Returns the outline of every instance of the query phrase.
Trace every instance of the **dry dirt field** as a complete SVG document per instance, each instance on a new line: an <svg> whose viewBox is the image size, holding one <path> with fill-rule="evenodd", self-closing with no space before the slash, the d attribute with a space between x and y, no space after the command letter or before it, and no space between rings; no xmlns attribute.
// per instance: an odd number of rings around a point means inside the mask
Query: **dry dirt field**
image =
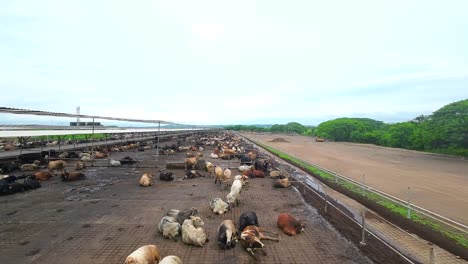
<svg viewBox="0 0 468 264"><path fill-rule="evenodd" d="M361 182L365 174L365 184L405 200L408 196L407 191L411 186L410 198L412 203L462 223L468 226L468 160L407 150L381 147L375 145L333 142L315 142L314 138L304 136L263 133L243 133L245 136L291 154ZM271 142L278 138L283 138L288 142Z"/></svg>

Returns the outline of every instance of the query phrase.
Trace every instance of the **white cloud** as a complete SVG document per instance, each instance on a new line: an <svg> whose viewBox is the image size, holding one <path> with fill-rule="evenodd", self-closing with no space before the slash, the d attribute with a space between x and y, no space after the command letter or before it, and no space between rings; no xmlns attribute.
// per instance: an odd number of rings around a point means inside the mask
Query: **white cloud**
<svg viewBox="0 0 468 264"><path fill-rule="evenodd" d="M268 120L381 113L386 114L434 111L444 103L467 98L468 52L468 39L463 32L468 21L463 11L467 5L463 2L440 6L437 2L397 1L376 4L372 1L339 2L341 9L336 9L337 2L319 2L302 1L291 3L264 1L237 1L233 2L211 1L139 1L135 3L124 1L82 1L74 2L45 0L38 2L4 2L0 7L0 86L5 95L0 96L0 105L65 112L73 112L77 105L81 105L83 113L153 119L202 124L233 123Z"/></svg>

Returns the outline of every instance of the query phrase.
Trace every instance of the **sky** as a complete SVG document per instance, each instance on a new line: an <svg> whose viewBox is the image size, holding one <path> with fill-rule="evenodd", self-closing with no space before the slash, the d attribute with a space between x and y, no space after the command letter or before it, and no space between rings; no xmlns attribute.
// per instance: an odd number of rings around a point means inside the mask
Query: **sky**
<svg viewBox="0 0 468 264"><path fill-rule="evenodd" d="M296 121L311 126L336 117L367 117L389 122L407 121L422 114L428 114L449 103L468 98L468 1L409 0L379 1L369 0L291 1L255 0L219 1L154 1L93 0L65 1L60 0L18 1L3 0L0 9L0 106L71 113L79 106L83 114L144 119L155 119L195 125L234 124L269 124ZM2 120L24 120L30 117L3 115Z"/></svg>

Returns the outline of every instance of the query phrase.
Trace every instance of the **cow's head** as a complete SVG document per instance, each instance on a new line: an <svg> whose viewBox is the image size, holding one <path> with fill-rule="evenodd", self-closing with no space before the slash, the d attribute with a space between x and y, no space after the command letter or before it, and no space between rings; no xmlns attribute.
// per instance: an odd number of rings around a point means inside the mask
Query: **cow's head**
<svg viewBox="0 0 468 264"><path fill-rule="evenodd" d="M124 263L125 264L137 264L139 261L135 258L130 256L128 257L127 257Z"/></svg>
<svg viewBox="0 0 468 264"><path fill-rule="evenodd" d="M200 227L204 226L204 222L200 217L196 216L192 216L194 215L190 216L190 220L191 219L194 226L195 227Z"/></svg>

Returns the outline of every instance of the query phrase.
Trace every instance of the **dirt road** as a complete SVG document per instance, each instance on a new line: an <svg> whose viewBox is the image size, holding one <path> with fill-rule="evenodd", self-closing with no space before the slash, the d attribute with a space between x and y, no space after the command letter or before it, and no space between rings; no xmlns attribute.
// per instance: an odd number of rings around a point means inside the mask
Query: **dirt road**
<svg viewBox="0 0 468 264"><path fill-rule="evenodd" d="M405 200L408 196L408 187L411 187L410 198L412 203L468 225L468 160L453 158L421 152L375 146L376 145L332 142L315 142L313 138L304 136L262 133L243 133L248 137L304 159L361 182L365 174L365 184ZM270 142L278 138L282 138L289 142Z"/></svg>

